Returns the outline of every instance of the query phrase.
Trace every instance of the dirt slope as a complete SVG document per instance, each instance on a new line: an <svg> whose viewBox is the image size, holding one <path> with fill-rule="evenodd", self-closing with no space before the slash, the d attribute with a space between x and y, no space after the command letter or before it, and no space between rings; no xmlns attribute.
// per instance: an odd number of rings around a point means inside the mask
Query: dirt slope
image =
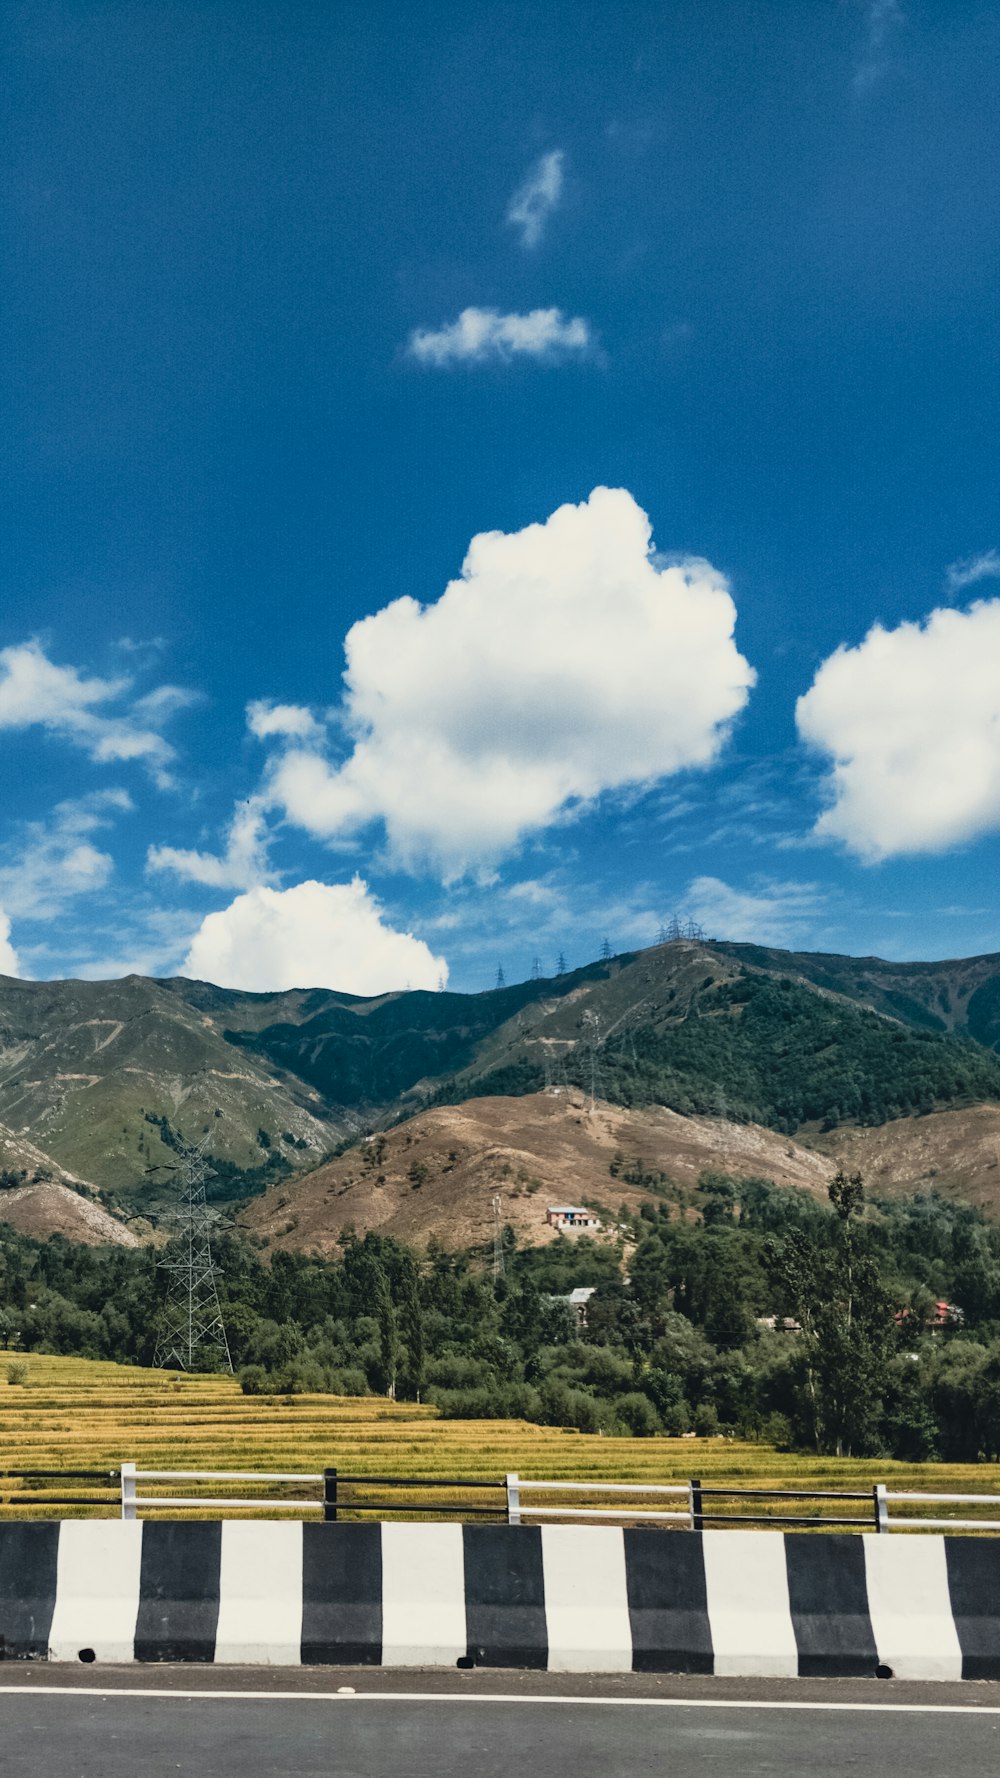
<svg viewBox="0 0 1000 1778"><path fill-rule="evenodd" d="M54 1180L27 1184L0 1192L0 1225L8 1224L22 1234L42 1241L57 1233L83 1245L111 1244L131 1248L141 1246L141 1237L91 1199Z"/></svg>
<svg viewBox="0 0 1000 1778"><path fill-rule="evenodd" d="M831 1162L767 1129L712 1119L686 1118L662 1108L634 1112L599 1102L594 1110L579 1092L511 1098L485 1098L430 1110L380 1137L371 1138L298 1181L274 1188L248 1206L240 1220L275 1246L322 1252L334 1247L339 1233L352 1222L360 1234L372 1228L418 1244L433 1235L447 1245L462 1246L487 1241L493 1228L492 1197L501 1193L503 1217L523 1240L537 1245L555 1237L545 1220L546 1207L554 1203L589 1203L603 1206L610 1221L621 1202L636 1207L648 1193L609 1170L617 1154L632 1162L667 1173L680 1185L694 1186L702 1170L713 1167L744 1176L756 1175L823 1193Z"/></svg>
<svg viewBox="0 0 1000 1778"><path fill-rule="evenodd" d="M573 1091L512 1098L491 1097L426 1111L382 1136L368 1139L299 1181L276 1186L248 1206L240 1220L276 1247L322 1252L332 1248L342 1230L352 1223L360 1234L372 1228L418 1244L433 1236L450 1246L487 1242L493 1227L492 1197L501 1193L503 1219L513 1225L522 1241L540 1244L555 1237L544 1220L547 1205L562 1202L602 1205L610 1223L621 1202L635 1208L648 1193L622 1176L636 1163L667 1175L679 1185L694 1187L704 1169L763 1177L825 1197L827 1183L838 1165L861 1170L872 1193L891 1195L936 1189L1000 1215L1000 1107L987 1105L900 1120L872 1129L847 1129L810 1139L807 1146L759 1126L679 1115L663 1108L631 1111L599 1102L593 1110L585 1097Z"/></svg>
<svg viewBox="0 0 1000 1778"><path fill-rule="evenodd" d="M889 1196L935 1190L1000 1217L1000 1106L980 1105L895 1121L872 1128L845 1128L816 1140L816 1146L848 1170L861 1170L870 1192Z"/></svg>

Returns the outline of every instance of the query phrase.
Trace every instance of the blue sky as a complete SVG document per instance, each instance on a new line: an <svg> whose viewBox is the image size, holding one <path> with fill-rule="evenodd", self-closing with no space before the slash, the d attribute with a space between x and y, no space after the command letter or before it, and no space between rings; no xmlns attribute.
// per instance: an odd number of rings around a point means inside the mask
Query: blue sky
<svg viewBox="0 0 1000 1778"><path fill-rule="evenodd" d="M608 4L121 3L12 5L5 14L2 61L13 163L3 202L6 303L0 597L0 971L31 976L198 973L237 986L491 986L501 963L508 979L648 942L675 912L717 936L910 959L1000 949L1000 512L998 504L1000 117L995 100L1000 12L968 0L687 0Z"/></svg>

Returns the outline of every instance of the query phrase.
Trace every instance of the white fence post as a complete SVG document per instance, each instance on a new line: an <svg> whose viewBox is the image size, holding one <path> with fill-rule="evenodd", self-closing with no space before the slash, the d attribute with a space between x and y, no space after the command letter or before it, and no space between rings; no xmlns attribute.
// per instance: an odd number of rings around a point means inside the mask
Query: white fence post
<svg viewBox="0 0 1000 1778"><path fill-rule="evenodd" d="M135 1462L122 1462L120 1471L121 1487L121 1519L126 1520L135 1520L137 1516L137 1495L136 1466Z"/></svg>
<svg viewBox="0 0 1000 1778"><path fill-rule="evenodd" d="M507 1510L507 1521L509 1525L521 1525L521 1519L519 1475L515 1472L508 1472L506 1476Z"/></svg>
<svg viewBox="0 0 1000 1778"><path fill-rule="evenodd" d="M889 1510L886 1484L878 1483L874 1488L876 1527L877 1532L881 1534L890 1532Z"/></svg>

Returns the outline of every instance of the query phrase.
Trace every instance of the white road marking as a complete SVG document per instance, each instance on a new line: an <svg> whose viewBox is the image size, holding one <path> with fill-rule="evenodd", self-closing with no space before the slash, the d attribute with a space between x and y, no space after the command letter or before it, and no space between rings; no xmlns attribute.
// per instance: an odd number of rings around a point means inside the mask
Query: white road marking
<svg viewBox="0 0 1000 1778"><path fill-rule="evenodd" d="M97 1698L104 1702L117 1698L154 1698L166 1701L207 1700L257 1702L332 1702L346 1705L389 1702L467 1704L559 1705L703 1710L848 1712L884 1714L952 1714L1000 1717L1000 1706L951 1704L879 1703L828 1701L602 1697L570 1695L404 1692L357 1693L226 1689L196 1690L126 1687L108 1689L31 1684L24 1686L0 1686L1 1696Z"/></svg>

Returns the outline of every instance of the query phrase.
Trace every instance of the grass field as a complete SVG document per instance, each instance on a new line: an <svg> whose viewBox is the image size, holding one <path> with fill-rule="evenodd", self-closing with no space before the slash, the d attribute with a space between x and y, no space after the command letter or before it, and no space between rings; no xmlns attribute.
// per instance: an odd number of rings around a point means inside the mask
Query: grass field
<svg viewBox="0 0 1000 1778"><path fill-rule="evenodd" d="M441 1421L433 1408L384 1401L323 1396L246 1397L231 1378L187 1376L69 1358L30 1356L26 1385L7 1382L10 1359L0 1354L0 1480L0 1518L116 1512L112 1489L98 1490L84 1482L51 1480L41 1486L16 1480L9 1472L19 1470L115 1469L126 1459L143 1468L317 1471L330 1467L360 1475L501 1478L509 1470L534 1479L666 1483L698 1476L706 1483L751 1487L868 1490L878 1480L894 1488L960 1492L1000 1492L1000 1473L994 1465L919 1465L793 1455L730 1439L602 1438L514 1421ZM820 1506L747 1501L741 1510L749 1512L819 1512ZM826 1510L871 1519L871 1505L827 1503ZM89 1505L63 1506L51 1497L68 1494L89 1497ZM972 1516L967 1509L942 1508L934 1516ZM462 1497L445 1488L437 1499L456 1502ZM141 1493L164 1492L158 1484L140 1484ZM535 1503L555 1504L555 1498L538 1496ZM287 1489L296 1496L319 1490Z"/></svg>

